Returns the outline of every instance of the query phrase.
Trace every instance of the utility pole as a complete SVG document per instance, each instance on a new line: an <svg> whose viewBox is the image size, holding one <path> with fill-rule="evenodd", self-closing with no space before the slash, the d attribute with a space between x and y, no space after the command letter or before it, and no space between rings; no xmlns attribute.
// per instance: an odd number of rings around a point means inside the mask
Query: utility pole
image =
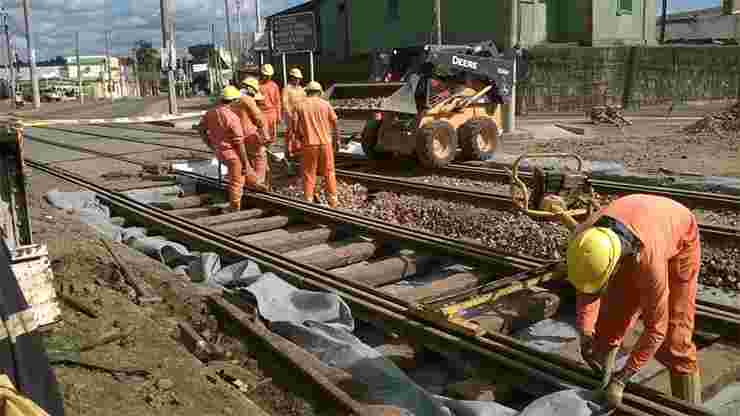
<svg viewBox="0 0 740 416"><path fill-rule="evenodd" d="M663 44L665 43L666 28L667 22L667 12L668 0L663 0L662 9L662 11L660 39L660 43Z"/></svg>
<svg viewBox="0 0 740 416"><path fill-rule="evenodd" d="M162 26L162 41L164 53L167 54L168 96L170 114L177 114L177 108L175 92L175 84L173 66L174 63L171 59L174 46L172 43L172 26L170 26L169 19L169 0L160 0L161 28Z"/></svg>
<svg viewBox="0 0 740 416"><path fill-rule="evenodd" d="M23 0L23 4L26 29L26 35L29 58L30 70L30 76L32 85L33 101L33 105L35 109L40 109L40 99L39 84L36 69L36 55L32 38L31 17L29 2L31 0Z"/></svg>
<svg viewBox="0 0 740 416"><path fill-rule="evenodd" d="M9 95L10 97L11 106L15 106L15 76L13 64L13 55L11 49L10 37L9 30L9 26L7 21L8 17L8 13L6 9L2 7L2 20L6 38L6 42L7 64L9 77L10 91Z"/></svg>
<svg viewBox="0 0 740 416"><path fill-rule="evenodd" d="M236 79L235 62L233 53L233 49L232 36L230 24L229 0L224 0L225 4L225 12L226 24L227 36L228 48L230 53L232 74L232 81L236 86Z"/></svg>
<svg viewBox="0 0 740 416"><path fill-rule="evenodd" d="M442 45L442 25L441 20L442 22L441 15L441 0L435 0L434 3L435 27L436 37L436 41L438 45Z"/></svg>
<svg viewBox="0 0 740 416"><path fill-rule="evenodd" d="M112 101L114 97L114 85L112 76L112 72L111 49L110 42L111 32L106 30L105 35L106 61L107 63L108 85L107 89L111 96Z"/></svg>
<svg viewBox="0 0 740 416"><path fill-rule="evenodd" d="M77 31L75 38L75 48L77 71L77 77L79 93L79 100L80 104L84 104L84 94L82 84L82 75L80 58L79 37L79 31Z"/></svg>
<svg viewBox="0 0 740 416"><path fill-rule="evenodd" d="M504 117L503 122L503 130L507 133L514 131L516 122L515 116L516 108L516 75L517 71L516 64L516 55L514 55L514 59L513 84L511 90L511 101L503 106ZM519 9L519 0L509 0L509 32L507 38L508 43L507 48L514 48L519 43L518 36L519 31L517 26L519 21L518 15Z"/></svg>

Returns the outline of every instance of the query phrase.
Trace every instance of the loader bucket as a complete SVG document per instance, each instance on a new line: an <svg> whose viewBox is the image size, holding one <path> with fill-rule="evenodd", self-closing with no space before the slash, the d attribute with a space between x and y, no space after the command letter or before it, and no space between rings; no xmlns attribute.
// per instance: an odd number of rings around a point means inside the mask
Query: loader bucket
<svg viewBox="0 0 740 416"><path fill-rule="evenodd" d="M341 118L358 119L366 119L376 112L395 112L413 114L417 114L414 98L414 92L418 79L416 82L398 83L399 82L385 83L345 83L335 84L325 92L324 98L330 101Z"/></svg>

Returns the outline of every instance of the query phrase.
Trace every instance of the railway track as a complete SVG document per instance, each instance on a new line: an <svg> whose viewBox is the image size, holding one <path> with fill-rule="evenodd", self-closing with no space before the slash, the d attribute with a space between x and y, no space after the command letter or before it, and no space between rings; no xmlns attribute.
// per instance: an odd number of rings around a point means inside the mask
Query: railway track
<svg viewBox="0 0 740 416"><path fill-rule="evenodd" d="M416 193L435 198L444 198L459 201L465 201L479 205L510 208L511 200L508 196L493 194L485 192L434 185L424 184L405 179L371 174L349 170L337 169L338 175L350 181L361 182L376 189L385 190L393 190L403 193ZM492 250L484 246L478 246L482 250L479 254L482 258L493 259L499 259L499 266L506 265L515 267L511 270L523 270L530 268L543 267L548 261L535 257L509 253L498 250ZM715 241L740 241L740 229L701 223L700 227L703 237ZM141 166L146 164L133 158L90 149L85 147L56 142L27 135L32 139L39 142L68 149L110 158ZM728 315L728 310L719 304L701 301L699 313L710 319L719 317L723 320L734 322L740 319L740 308L731 308L732 317ZM144 142L139 140L111 137L94 133L94 137L109 138L115 140L122 140L139 143L153 144L166 148L197 150L184 146L171 146L148 141ZM459 241L448 238L438 244L447 247L454 247ZM715 194L720 198L730 201L731 196ZM76 134L90 135L89 131ZM740 210L740 206L734 204L734 208ZM58 129L53 130L68 131L67 129Z"/></svg>
<svg viewBox="0 0 740 416"><path fill-rule="evenodd" d="M446 351L453 351L474 356L483 361L521 373L555 386L563 382L587 388L597 387L599 380L581 365L564 357L538 351L511 337L497 332L471 333L470 328L431 318L429 314L419 312L419 302L429 299L429 291L419 298L418 288L402 293L387 290L389 281L368 283L362 279L362 267L345 263L351 258L355 263L364 257L376 266L385 260L383 277L387 279L390 270L399 270L399 275L394 278L408 278L408 268L399 268L395 256L401 248L415 247L415 267L419 265L424 252L464 259L480 268L475 271L491 270L491 266L502 266L495 253L485 253L486 249L407 229L278 196L262 194L249 195L244 199L249 208L239 213L217 214L218 209L205 203L208 198L201 194L176 200L169 211L146 205L104 188L89 180L51 166L29 160L28 165L35 169L91 190L130 220L147 225L183 241L213 250L235 259L248 257L277 272L303 287L337 293L350 304L354 313L363 320L380 323L384 328ZM706 410L693 407L637 385L630 385L621 412L634 415L710 415ZM360 414L365 409L324 380L318 380L325 392L345 404L346 410ZM343 242L340 247L322 246L334 236L341 235L341 227L348 227L362 239ZM182 174L199 182L202 190L210 194L221 191L217 182L188 174ZM531 284L539 284L554 277L552 271L526 276ZM432 286L432 292L440 292L436 299L447 299L455 293ZM215 303L233 315L239 313L221 299L213 299ZM497 289L512 287L525 279L512 277ZM476 285L477 281L455 289L458 294ZM303 245L320 247L299 253ZM358 258L355 249L347 249L354 244L362 254ZM311 377L310 370L303 368L303 373ZM285 226L307 228L287 230Z"/></svg>
<svg viewBox="0 0 740 416"><path fill-rule="evenodd" d="M339 153L337 157L338 166L337 176L343 178L381 186L388 186L401 192L412 190L421 194L433 197L447 196L458 201L475 202L479 205L493 207L506 207L512 203L509 195L463 189L437 185L425 185L415 181L362 172L362 168L373 167L366 158ZM596 179L590 180L597 192L608 194L619 194L644 193L665 196L693 206L712 208L721 208L740 211L740 196L709 192L700 192L671 188L649 186ZM477 180L486 180L508 184L509 171L504 169L475 166L468 164L452 163L446 167L433 170L429 172ZM198 148L165 144L157 139L145 140L56 127L46 127L47 130L78 134L105 139L155 145L175 150L211 153L205 146ZM159 130L136 126L123 129L128 130L172 135L172 133L164 133ZM197 133L177 130L177 134L198 137ZM523 179L531 178L531 173L525 170L520 173ZM115 128L114 126L102 125L102 127ZM429 170L418 168L421 173ZM729 230L717 230L727 234Z"/></svg>

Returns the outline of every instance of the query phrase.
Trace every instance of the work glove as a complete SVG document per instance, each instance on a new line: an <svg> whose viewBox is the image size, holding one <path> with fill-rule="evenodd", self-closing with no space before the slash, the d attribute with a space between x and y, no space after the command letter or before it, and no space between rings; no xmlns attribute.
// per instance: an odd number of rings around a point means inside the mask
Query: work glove
<svg viewBox="0 0 740 416"><path fill-rule="evenodd" d="M616 373L611 378L606 388L606 400L609 405L615 407L621 404L623 400L624 392L626 384L635 372L626 368Z"/></svg>

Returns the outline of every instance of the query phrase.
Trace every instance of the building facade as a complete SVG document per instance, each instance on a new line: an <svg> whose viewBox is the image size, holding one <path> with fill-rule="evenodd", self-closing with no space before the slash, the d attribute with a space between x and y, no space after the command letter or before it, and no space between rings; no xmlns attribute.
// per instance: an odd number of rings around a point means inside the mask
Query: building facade
<svg viewBox="0 0 740 416"><path fill-rule="evenodd" d="M465 0L465 7L451 0L441 0L443 42L449 44L494 40L499 45L507 45L511 39L518 39L521 45L527 47L544 44L568 43L589 46L655 44L656 0ZM321 56L341 61L353 56L366 54L375 49L414 46L434 41L434 21L433 0L315 0L312 6L318 17ZM511 23L512 7L516 7L517 20Z"/></svg>

